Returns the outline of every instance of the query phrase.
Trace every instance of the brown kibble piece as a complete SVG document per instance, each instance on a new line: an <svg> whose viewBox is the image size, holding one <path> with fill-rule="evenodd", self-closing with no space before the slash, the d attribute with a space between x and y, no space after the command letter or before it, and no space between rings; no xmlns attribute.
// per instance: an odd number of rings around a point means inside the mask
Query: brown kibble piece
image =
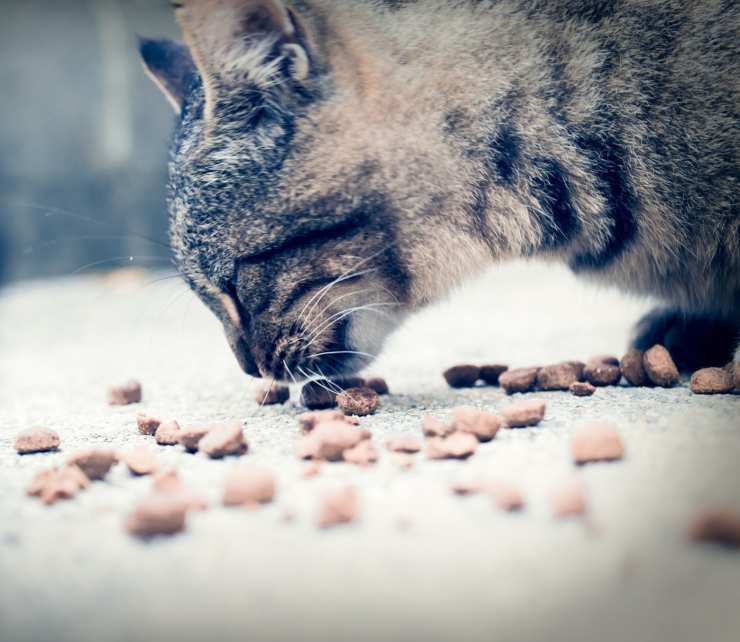
<svg viewBox="0 0 740 642"><path fill-rule="evenodd" d="M151 537L161 535L172 535L184 530L187 510L186 506L176 494L166 493L154 493L139 503L129 517L126 523L126 527L129 533L141 537Z"/></svg>
<svg viewBox="0 0 740 642"><path fill-rule="evenodd" d="M147 446L141 446L136 448L125 456L125 461L131 473L137 476L141 476L153 474L159 467L156 457L152 451Z"/></svg>
<svg viewBox="0 0 740 642"><path fill-rule="evenodd" d="M609 386L618 384L622 375L618 360L614 357L608 356L598 356L589 359L584 369L583 374L586 381L596 386Z"/></svg>
<svg viewBox="0 0 740 642"><path fill-rule="evenodd" d="M421 449L421 444L417 438L401 436L387 440L386 445L387 449L393 452L411 454L419 452Z"/></svg>
<svg viewBox="0 0 740 642"><path fill-rule="evenodd" d="M575 367L570 363L561 363L540 368L537 374L536 383L537 387L541 390L549 391L556 390L568 390L571 385L579 380L578 374Z"/></svg>
<svg viewBox="0 0 740 642"><path fill-rule="evenodd" d="M627 381L634 386L644 386L650 384L643 365L643 359L644 355L642 351L635 348L632 348L624 355L620 363L622 373Z"/></svg>
<svg viewBox="0 0 740 642"><path fill-rule="evenodd" d="M450 489L454 494L464 496L476 494L483 490L483 485L480 481L474 480L458 480L450 484Z"/></svg>
<svg viewBox="0 0 740 642"><path fill-rule="evenodd" d="M114 451L106 449L90 449L75 453L67 460L67 464L78 466L87 477L91 480L101 480L107 475L109 471L118 461L118 456Z"/></svg>
<svg viewBox="0 0 740 642"><path fill-rule="evenodd" d="M359 510L359 499L355 490L349 487L340 491L326 495L323 499L319 512L318 522L319 528L325 528L340 524L349 523L353 522L356 518Z"/></svg>
<svg viewBox="0 0 740 642"><path fill-rule="evenodd" d="M663 387L671 387L676 385L680 380L680 376L677 368L670 354L666 348L661 345L655 345L644 353L643 359L643 363L647 376L655 385Z"/></svg>
<svg viewBox="0 0 740 642"><path fill-rule="evenodd" d="M498 431L501 427L502 421L499 417L472 407L460 407L453 411L452 429L475 435L479 442L487 442L493 439Z"/></svg>
<svg viewBox="0 0 740 642"><path fill-rule="evenodd" d="M274 499L276 485L274 477L269 471L253 466L241 466L232 470L226 478L222 503L226 506L247 505L254 505L260 503L269 503Z"/></svg>
<svg viewBox="0 0 740 642"><path fill-rule="evenodd" d="M592 396L595 392L596 388L590 383L585 381L576 381L570 385L569 389L572 394L579 397Z"/></svg>
<svg viewBox="0 0 740 642"><path fill-rule="evenodd" d="M127 405L140 402L142 398L142 388L140 383L135 380L131 380L121 385L109 387L108 394L108 401L109 405Z"/></svg>
<svg viewBox="0 0 740 642"><path fill-rule="evenodd" d="M367 466L376 462L378 458L378 454L373 444L370 440L363 440L352 448L348 449L343 452L343 460L348 463L360 466Z"/></svg>
<svg viewBox="0 0 740 642"><path fill-rule="evenodd" d="M479 377L486 385L493 386L499 385L499 379L501 375L508 370L508 366L497 364L488 364L480 367Z"/></svg>
<svg viewBox="0 0 740 642"><path fill-rule="evenodd" d="M536 381L539 368L519 368L508 370L499 376L499 384L503 387L507 394L512 394L518 392L527 392L533 390Z"/></svg>
<svg viewBox="0 0 740 642"><path fill-rule="evenodd" d="M157 429L162 422L161 419L142 413L138 413L136 417L137 425L138 429L141 434L151 436L155 435Z"/></svg>
<svg viewBox="0 0 740 642"><path fill-rule="evenodd" d="M183 484L176 470L171 468L156 473L152 478L152 483L151 487L154 492L161 493L166 493L180 501L185 507L187 511L200 511L205 510L208 506L207 502L200 496L187 489Z"/></svg>
<svg viewBox="0 0 740 642"><path fill-rule="evenodd" d="M160 424L155 433L155 439L158 444L161 445L171 446L180 443L180 436L181 430L177 421L171 420Z"/></svg>
<svg viewBox="0 0 740 642"><path fill-rule="evenodd" d="M343 411L339 410L324 410L322 411L312 411L300 414L298 420L301 431L305 434L310 433L315 427L321 423L335 421L341 421L353 425L359 425L359 418L345 415Z"/></svg>
<svg viewBox="0 0 740 642"><path fill-rule="evenodd" d="M727 365L727 369L733 378L734 388L734 393L740 393L740 361L736 362L732 362Z"/></svg>
<svg viewBox="0 0 740 642"><path fill-rule="evenodd" d="M449 425L442 422L430 415L426 415L423 419L422 426L423 433L425 437L446 437L454 432L454 429Z"/></svg>
<svg viewBox="0 0 740 642"><path fill-rule="evenodd" d="M497 481L489 484L487 489L493 498L496 505L499 509L510 512L520 510L524 507L524 499L520 490L512 485L502 482Z"/></svg>
<svg viewBox="0 0 740 642"><path fill-rule="evenodd" d="M544 401L538 400L525 400L513 404L502 410L502 414L506 423L509 428L514 428L534 426L540 423L544 417L546 406Z"/></svg>
<svg viewBox="0 0 740 642"><path fill-rule="evenodd" d="M26 491L29 496L36 496L40 495L44 487L53 477L58 472L58 468L54 467L41 470L34 475L28 485Z"/></svg>
<svg viewBox="0 0 740 642"><path fill-rule="evenodd" d="M331 391L331 383L326 380L317 380L306 383L301 390L301 403L308 408L312 410L318 410L336 407L336 393Z"/></svg>
<svg viewBox="0 0 740 642"><path fill-rule="evenodd" d="M208 434L212 427L210 426L200 425L202 426L188 426L178 432L178 442L184 447L187 452L193 453L198 451L200 441Z"/></svg>
<svg viewBox="0 0 740 642"><path fill-rule="evenodd" d="M204 437L198 442L198 450L203 453L212 458L219 458L230 455L239 455L243 454L247 451L248 446L244 437L242 422L236 421L228 421L214 425Z"/></svg>
<svg viewBox="0 0 740 642"><path fill-rule="evenodd" d="M360 387L350 388L337 395L336 400L338 406L346 413L350 415L365 416L372 414L377 410L379 403L379 396L375 391L369 388Z"/></svg>
<svg viewBox="0 0 740 642"><path fill-rule="evenodd" d="M471 433L455 432L445 438L435 437L427 439L426 450L426 457L433 460L444 459L466 459L475 453L478 445L478 441Z"/></svg>
<svg viewBox="0 0 740 642"><path fill-rule="evenodd" d="M57 450L60 444L60 437L55 431L42 427L35 427L23 431L17 434L14 444L16 451L20 454L27 454L45 452Z"/></svg>
<svg viewBox="0 0 740 642"><path fill-rule="evenodd" d="M369 388L375 391L379 395L385 395L389 394L389 388L384 378L378 377L373 377L365 380L364 385Z"/></svg>
<svg viewBox="0 0 740 642"><path fill-rule="evenodd" d="M290 396L290 389L286 386L274 383L268 387L266 386L258 389L255 395L256 402L261 405L273 405L282 404L288 401Z"/></svg>
<svg viewBox="0 0 740 642"><path fill-rule="evenodd" d="M576 373L577 381L584 381L584 372L586 365L583 361L573 360L565 363L570 364L574 369Z"/></svg>
<svg viewBox="0 0 740 642"><path fill-rule="evenodd" d="M343 421L321 422L311 433L300 440L297 449L298 456L303 459L324 459L330 461L341 461L344 452L354 447L364 440L369 439L371 435L368 431L359 429Z"/></svg>
<svg viewBox="0 0 740 642"><path fill-rule="evenodd" d="M61 468L54 467L40 471L33 477L27 488L27 494L33 496L39 496L44 504L52 504L61 499L69 499L75 496L79 490L86 488L89 484L89 480L79 467L72 465L67 465Z"/></svg>
<svg viewBox="0 0 740 642"><path fill-rule="evenodd" d="M443 375L449 386L453 388L472 388L480 377L480 367L467 364L454 366L444 371Z"/></svg>
<svg viewBox="0 0 740 642"><path fill-rule="evenodd" d="M312 461L303 468L302 475L304 478L308 478L316 476L320 473L321 469L320 463L316 461Z"/></svg>
<svg viewBox="0 0 740 642"><path fill-rule="evenodd" d="M412 468L414 464L414 459L411 455L403 453L397 453L393 455L393 461L395 465L402 469L407 470Z"/></svg>
<svg viewBox="0 0 740 642"><path fill-rule="evenodd" d="M734 548L740 548L740 514L727 511L709 511L701 514L695 519L689 530L689 534L692 540L700 542L710 542L720 544L727 547Z"/></svg>
<svg viewBox="0 0 740 642"><path fill-rule="evenodd" d="M578 480L571 480L557 488L551 497L551 502L553 513L557 518L565 518L583 515L586 511L587 504L582 483Z"/></svg>
<svg viewBox="0 0 740 642"><path fill-rule="evenodd" d="M724 369L715 367L701 369L693 373L690 382L691 390L696 394L724 394L732 392L734 384L731 374Z"/></svg>
<svg viewBox="0 0 740 642"><path fill-rule="evenodd" d="M571 441L571 452L575 463L580 464L599 461L609 461L622 459L624 453L622 441L613 425L605 423L593 423L582 427L575 432Z"/></svg>

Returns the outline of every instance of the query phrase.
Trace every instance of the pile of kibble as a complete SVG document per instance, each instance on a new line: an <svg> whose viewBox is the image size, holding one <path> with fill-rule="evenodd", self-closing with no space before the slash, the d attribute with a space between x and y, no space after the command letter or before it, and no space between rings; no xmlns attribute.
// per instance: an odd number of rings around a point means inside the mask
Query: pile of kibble
<svg viewBox="0 0 740 642"><path fill-rule="evenodd" d="M151 494L135 506L124 524L131 534L145 538L184 531L188 512L206 510L207 502L183 485L176 470L161 467L153 450L143 445L124 455L105 449L89 449L72 454L63 466L41 470L32 479L26 491L46 504L72 498L95 481L104 479L113 466L123 462L133 476L152 476ZM311 381L302 387L301 402L310 410L298 416L299 437L295 447L297 457L308 462L303 472L305 478L320 474L323 462L343 462L360 466L372 466L380 457L371 432L361 426L361 417L375 413L380 405L380 396L390 393L383 378L348 377L344 379ZM511 369L503 365L457 365L442 373L448 384L456 389L481 385L500 386L508 393L566 389L578 396L592 395L598 386L617 385L623 377L631 386L675 386L681 379L668 350L658 345L643 353L632 349L621 360L603 355L584 362L572 361L541 367ZM506 406L498 416L466 405L454 409L447 423L429 414L422 419L419 438L403 436L387 440L385 446L400 468L412 468L415 455L423 451L428 460L467 459L504 429L520 429L536 426L545 418L546 404L542 400L525 398ZM182 426L177 422L141 413L136 416L137 430L161 446L174 446L215 459L244 456L249 448L241 420L194 426ZM225 506L255 506L273 501L276 493L276 480L270 471L246 464L231 471L224 482L222 502ZM594 422L578 429L571 438L571 458L575 465L623 459L625 449L615 425ZM740 515L724 512L707 512L699 515L689 530L692 539L713 541L736 547L740 546ZM361 505L356 490L348 486L323 497L317 523L323 528L356 520ZM502 511L519 511L525 507L525 498L517 487L508 483L465 481L452 484L454 494L487 493ZM691 389L698 394L740 393L740 367L732 364L724 368L706 368L691 375ZM574 480L553 492L551 499L552 513L559 518L582 516L587 512L586 496L580 481ZM21 456L59 449L60 435L46 428L33 428L17 435L15 446ZM142 401L141 384L134 381L109 389L108 401L112 405L127 405ZM258 404L287 403L290 389L274 384L257 392Z"/></svg>

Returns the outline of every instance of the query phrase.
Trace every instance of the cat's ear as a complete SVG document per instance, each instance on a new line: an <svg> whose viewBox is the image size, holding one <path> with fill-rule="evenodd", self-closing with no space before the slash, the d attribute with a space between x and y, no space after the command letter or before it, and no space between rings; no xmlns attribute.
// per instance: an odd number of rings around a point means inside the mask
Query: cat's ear
<svg viewBox="0 0 740 642"><path fill-rule="evenodd" d="M298 82L306 79L310 72L310 46L306 31L297 15L280 0L179 0L176 7L176 16L203 79L207 95L218 92L219 84L237 83L246 79L259 81L267 75L270 63L279 57L286 63L283 68Z"/></svg>
<svg viewBox="0 0 740 642"><path fill-rule="evenodd" d="M139 51L146 72L169 101L176 113L180 113L187 92L197 72L196 68L187 46L181 43L170 40L139 38Z"/></svg>

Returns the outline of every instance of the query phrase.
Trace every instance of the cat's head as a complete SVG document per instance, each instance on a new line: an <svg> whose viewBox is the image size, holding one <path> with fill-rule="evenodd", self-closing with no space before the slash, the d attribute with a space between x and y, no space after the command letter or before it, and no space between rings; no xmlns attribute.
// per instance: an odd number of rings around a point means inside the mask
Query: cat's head
<svg viewBox="0 0 740 642"><path fill-rule="evenodd" d="M200 298L219 317L242 368L250 374L286 378L353 372L366 365L404 315L433 296L438 274L457 271L449 265L466 260L445 253L456 252L454 222L447 225L438 215L446 189L433 183L433 172L418 155L419 125L402 115L402 107L382 83L388 71L378 67L361 36L354 47L344 25L335 23L330 15L301 3L291 8L276 0L183 0L175 11L186 42L143 40L140 49L146 68L179 115L170 161L169 203L172 245L180 272ZM355 29L362 34L362 16L357 14ZM352 23L351 9L342 20Z"/></svg>

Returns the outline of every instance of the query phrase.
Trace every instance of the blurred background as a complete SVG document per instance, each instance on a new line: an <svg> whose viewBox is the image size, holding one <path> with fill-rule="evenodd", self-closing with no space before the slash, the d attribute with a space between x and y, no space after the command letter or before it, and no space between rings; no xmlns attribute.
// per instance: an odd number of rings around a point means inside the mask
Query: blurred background
<svg viewBox="0 0 740 642"><path fill-rule="evenodd" d="M165 181L168 143L173 119L171 109L142 70L137 51L137 35L178 37L168 0L3 0L0 22L0 226L0 284L18 280L113 268L132 264L159 268L168 266L168 251L161 243L166 241Z"/></svg>

